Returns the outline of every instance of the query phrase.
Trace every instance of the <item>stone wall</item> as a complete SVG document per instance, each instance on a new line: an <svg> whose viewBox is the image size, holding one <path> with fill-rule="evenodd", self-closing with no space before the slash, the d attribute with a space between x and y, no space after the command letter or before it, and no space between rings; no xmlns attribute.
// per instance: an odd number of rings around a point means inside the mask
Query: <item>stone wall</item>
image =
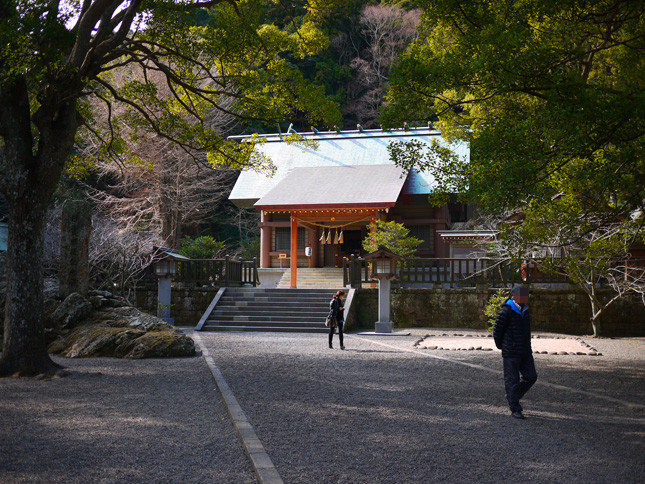
<svg viewBox="0 0 645 484"><path fill-rule="evenodd" d="M468 328L483 329L485 325L484 307L488 298L494 291L485 288L473 289L430 289L398 288L392 290L392 318L398 328L423 327ZM579 290L565 289L533 289L530 300L532 325L533 330L579 335L592 334L589 301L585 293ZM617 301L601 317L601 333L606 336L645 336L645 307L639 297L632 297ZM171 312L177 326L195 326L217 292L218 287L191 287L173 286ZM350 312L346 317L346 330L372 329L377 318L378 292L376 288L356 289ZM157 299L156 284L137 288L137 308L156 315Z"/></svg>
<svg viewBox="0 0 645 484"><path fill-rule="evenodd" d="M171 295L171 302L170 315L174 320L175 326L196 326L204 312L208 307L219 288L215 287L198 287L177 285L173 284ZM151 314L156 315L157 309L157 286L155 284L136 288L136 306L141 310Z"/></svg>
<svg viewBox="0 0 645 484"><path fill-rule="evenodd" d="M392 290L392 318L398 328L423 327L469 328L485 329L485 317L483 312L488 296L494 292L487 289L425 289L400 288ZM582 290L533 289L530 300L532 325L533 331L545 331L579 335L592 334L590 319L591 310L588 297ZM615 301L601 317L601 333L605 336L645 336L645 307L638 296ZM348 319L348 330L362 328L372 328L377 318L378 294L377 289L358 289L356 293L351 313Z"/></svg>

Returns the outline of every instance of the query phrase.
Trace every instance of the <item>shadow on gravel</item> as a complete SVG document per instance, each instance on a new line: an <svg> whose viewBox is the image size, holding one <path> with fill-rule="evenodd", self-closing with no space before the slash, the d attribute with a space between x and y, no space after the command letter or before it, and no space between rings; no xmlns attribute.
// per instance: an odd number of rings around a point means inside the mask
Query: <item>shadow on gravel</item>
<svg viewBox="0 0 645 484"><path fill-rule="evenodd" d="M68 360L70 372L68 378L46 381L3 380L0 385L0 482L254 482L253 473L223 407L213 405L213 382L203 362L195 358L133 361L100 358L88 360Z"/></svg>
<svg viewBox="0 0 645 484"><path fill-rule="evenodd" d="M265 340L255 345L252 340L232 338L218 348L217 363L286 482L393 482L642 482L645 478L642 456L645 451L645 424L641 414L608 402L539 385L533 388L523 402L528 420L520 421L511 418L505 401L502 376L444 361L401 352L374 350L364 343L360 347L332 353L305 340L291 346L285 338L271 345ZM638 373L624 375L621 369L607 376L604 369L579 372L574 381L575 370L550 363L541 369L538 362L538 374L552 382L592 391L598 378L609 392L623 379L637 378ZM502 368L498 355L491 355L485 366Z"/></svg>
<svg viewBox="0 0 645 484"><path fill-rule="evenodd" d="M376 353L393 354L397 354L400 353L396 351L380 350L367 350L352 348L346 348L344 351L352 353Z"/></svg>

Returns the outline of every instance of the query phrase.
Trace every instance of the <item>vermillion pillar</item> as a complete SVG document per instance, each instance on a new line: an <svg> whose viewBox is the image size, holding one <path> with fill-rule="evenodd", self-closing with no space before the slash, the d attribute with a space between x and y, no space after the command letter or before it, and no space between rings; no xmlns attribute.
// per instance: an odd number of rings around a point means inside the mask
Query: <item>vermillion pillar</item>
<svg viewBox="0 0 645 484"><path fill-rule="evenodd" d="M291 278L290 285L293 289L297 287L297 263L298 259L297 250L298 250L297 243L298 226L296 217L292 216L291 219L291 239L290 262L290 270Z"/></svg>
<svg viewBox="0 0 645 484"><path fill-rule="evenodd" d="M272 230L270 226L265 226L264 223L271 221L271 215L266 213L263 210L261 213L261 241L260 264L260 268L267 268L271 267L270 248L271 250L271 236Z"/></svg>

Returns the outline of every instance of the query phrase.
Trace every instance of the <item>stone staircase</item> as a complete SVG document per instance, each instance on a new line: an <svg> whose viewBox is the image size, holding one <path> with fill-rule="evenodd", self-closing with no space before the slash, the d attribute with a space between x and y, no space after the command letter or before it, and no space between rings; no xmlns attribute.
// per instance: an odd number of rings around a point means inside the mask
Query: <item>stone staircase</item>
<svg viewBox="0 0 645 484"><path fill-rule="evenodd" d="M201 327L201 331L252 331L275 332L300 332L323 333L328 331L324 324L327 315L329 311L329 301L337 289L271 289L249 288L227 288Z"/></svg>
<svg viewBox="0 0 645 484"><path fill-rule="evenodd" d="M323 288L330 289L336 289L343 288L343 268L327 268L298 268L297 273L297 289L304 289ZM290 270L287 269L276 287L280 289L290 289Z"/></svg>

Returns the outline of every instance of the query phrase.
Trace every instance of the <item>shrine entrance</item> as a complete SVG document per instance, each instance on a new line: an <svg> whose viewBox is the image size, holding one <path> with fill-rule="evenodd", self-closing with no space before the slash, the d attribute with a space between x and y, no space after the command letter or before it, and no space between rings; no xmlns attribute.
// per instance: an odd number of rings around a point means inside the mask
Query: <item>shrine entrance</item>
<svg viewBox="0 0 645 484"><path fill-rule="evenodd" d="M342 243L325 245L324 248L323 267L343 267L343 257L349 258L353 254L358 256L364 252L362 248L362 241L367 232L366 226L360 226L356 227L346 228L343 231L343 239Z"/></svg>

